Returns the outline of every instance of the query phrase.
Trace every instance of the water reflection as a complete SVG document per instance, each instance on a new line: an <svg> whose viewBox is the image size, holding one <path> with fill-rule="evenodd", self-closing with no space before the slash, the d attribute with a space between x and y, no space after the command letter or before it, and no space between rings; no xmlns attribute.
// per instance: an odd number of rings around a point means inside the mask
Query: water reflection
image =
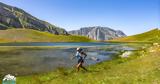
<svg viewBox="0 0 160 84"><path fill-rule="evenodd" d="M57 68L58 67L73 67L77 62L77 60L76 59L72 60L70 58L74 56L75 56L76 50L76 46L70 46L67 44L68 47L49 47L51 48L45 47L35 47L37 48L31 47L11 47L13 46L7 47L1 47L0 54L0 75L5 74L11 73L12 74L24 75L29 74L43 72L49 71ZM103 46L89 46L91 47L85 46L81 46L87 54L88 55L86 59L85 65L96 64L94 63L100 62L106 60L111 60L112 58L112 56L114 56L117 54L119 54L119 51L126 50L133 50L134 48L119 44L108 44L104 46L104 43ZM92 60L93 57L100 59L99 61Z"/></svg>

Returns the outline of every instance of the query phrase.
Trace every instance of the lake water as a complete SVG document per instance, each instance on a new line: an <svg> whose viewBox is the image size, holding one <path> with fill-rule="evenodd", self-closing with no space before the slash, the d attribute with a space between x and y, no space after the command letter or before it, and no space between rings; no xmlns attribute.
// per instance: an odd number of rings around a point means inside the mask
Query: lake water
<svg viewBox="0 0 160 84"><path fill-rule="evenodd" d="M25 75L34 73L45 72L56 69L56 68L61 67L72 67L76 65L77 63L77 59L71 60L72 57L75 56L77 46L78 47L82 47L84 52L88 53L86 54L88 55L84 64L87 65L93 64L104 61L105 60L111 60L113 56L117 55L120 51L127 50L134 50L136 49L128 46L124 43L106 43L102 42L100 43L0 43L0 75L9 74L21 75ZM101 59L98 61L92 60L93 56L95 58Z"/></svg>

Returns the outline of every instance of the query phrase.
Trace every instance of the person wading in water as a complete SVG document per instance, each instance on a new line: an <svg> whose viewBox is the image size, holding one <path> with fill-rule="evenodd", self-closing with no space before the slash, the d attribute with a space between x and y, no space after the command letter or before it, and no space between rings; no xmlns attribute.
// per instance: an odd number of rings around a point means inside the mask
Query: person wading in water
<svg viewBox="0 0 160 84"><path fill-rule="evenodd" d="M78 64L76 65L77 71L77 73L80 69L81 68L85 70L86 72L87 70L83 65L85 59L87 55L87 54L82 51L84 49L78 48L77 47L77 51L76 56L75 55L72 59L76 57L78 59Z"/></svg>

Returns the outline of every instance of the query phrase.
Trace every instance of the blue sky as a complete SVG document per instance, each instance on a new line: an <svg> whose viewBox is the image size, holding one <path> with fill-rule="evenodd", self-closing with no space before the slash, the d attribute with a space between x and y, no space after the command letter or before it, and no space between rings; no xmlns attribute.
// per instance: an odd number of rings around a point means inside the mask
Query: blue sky
<svg viewBox="0 0 160 84"><path fill-rule="evenodd" d="M81 28L79 27L96 26L104 26L112 28L116 30L121 30L128 35L131 35L141 33L150 30L154 28L160 28L160 0L0 0L0 2L1 2L14 6L18 7L26 11L40 19L47 21L55 25L66 29L67 30L75 30Z"/></svg>

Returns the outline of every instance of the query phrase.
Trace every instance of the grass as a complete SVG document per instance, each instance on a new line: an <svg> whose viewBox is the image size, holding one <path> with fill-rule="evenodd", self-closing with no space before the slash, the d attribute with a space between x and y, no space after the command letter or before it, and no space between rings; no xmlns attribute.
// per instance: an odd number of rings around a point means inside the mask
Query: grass
<svg viewBox="0 0 160 84"><path fill-rule="evenodd" d="M94 42L94 40L92 40L86 37L82 36L65 35L55 35L47 32L43 32L35 30L29 29L10 29L6 30L0 30L0 41L1 43L12 42Z"/></svg>
<svg viewBox="0 0 160 84"><path fill-rule="evenodd" d="M17 77L17 84L159 84L160 82L160 47L154 46L137 51L133 51L135 52L128 58L117 58L110 61L102 62L95 65L89 66L87 67L89 71L90 72L81 71L77 73L72 69L59 68L56 70L51 72L40 74L35 74L28 76L23 76Z"/></svg>
<svg viewBox="0 0 160 84"><path fill-rule="evenodd" d="M81 71L77 73L74 69L71 69L60 67L56 70L46 73L39 74L35 74L24 76L18 76L17 79L17 84L107 84L156 84L160 84L160 47L158 46L148 46L144 48L140 48L140 50L136 51L127 58L120 58L118 57L110 61L107 61L103 62L93 65L87 67L88 71L89 72ZM153 30L145 33L127 37L121 38L116 39L111 41L118 42L160 42L160 34L158 28ZM59 35L59 37L44 32L38 33L32 32L34 33L28 32L31 33L31 37L28 33L27 36L29 39L33 38L37 40L38 39L42 39L39 41L46 39L46 37L41 36L42 34L47 35L47 38L53 37L51 38L53 39L48 41L53 41L55 38L55 42L62 41L64 42L69 40L69 42L83 40L74 36L70 36L70 38L66 38L69 36L63 36ZM24 35L26 34L22 34L20 37ZM4 39L8 42L8 39ZM135 47L139 47L137 44ZM31 41L36 41L34 40L28 40ZM56 38L60 38L61 36L60 40ZM16 40L16 41L21 42L21 41ZM130 46L132 46L131 43ZM36 37L39 36L41 37Z"/></svg>
<svg viewBox="0 0 160 84"><path fill-rule="evenodd" d="M160 37L159 39L160 35L160 31L157 27L157 29L154 29L150 31L142 33L143 34L132 35L134 36L129 36L121 38L117 38L117 39L110 40L110 42L160 42Z"/></svg>

